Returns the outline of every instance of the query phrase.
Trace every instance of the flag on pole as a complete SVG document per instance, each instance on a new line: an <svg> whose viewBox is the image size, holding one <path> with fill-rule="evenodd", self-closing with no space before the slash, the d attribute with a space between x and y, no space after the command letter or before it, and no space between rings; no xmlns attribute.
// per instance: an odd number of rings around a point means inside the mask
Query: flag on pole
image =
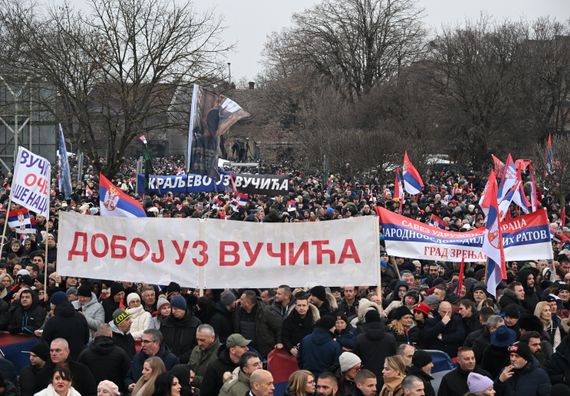
<svg viewBox="0 0 570 396"><path fill-rule="evenodd" d="M428 223L428 224L440 229L444 229L445 230L447 225L445 221L435 214L432 214Z"/></svg>
<svg viewBox="0 0 570 396"><path fill-rule="evenodd" d="M222 136L240 119L250 116L250 114L244 110L234 101L222 95L217 94L195 84L193 92L189 126L189 133L187 153L187 166L192 172L217 178L218 174L217 170L218 156L222 149L220 142Z"/></svg>
<svg viewBox="0 0 570 396"><path fill-rule="evenodd" d="M500 217L499 215L501 221L505 219L505 216L509 213L509 209L510 205L513 200L514 197L519 189L520 184L518 182L516 185L511 188L503 198L498 205L499 213Z"/></svg>
<svg viewBox="0 0 570 396"><path fill-rule="evenodd" d="M144 135L141 135L139 138L143 144L143 148L144 170L144 183L145 193L148 189L150 175L154 173L150 151L149 152L147 141Z"/></svg>
<svg viewBox="0 0 570 396"><path fill-rule="evenodd" d="M487 215L486 228L483 241L482 249L488 258L486 274L487 290L491 295L496 296L496 288L503 278L506 278L506 271L503 246L502 235L500 224L499 211L497 200L497 185L494 171L491 171L489 178L488 185L489 189L486 194L489 198L489 210Z"/></svg>
<svg viewBox="0 0 570 396"><path fill-rule="evenodd" d="M509 154L502 175L497 197L497 201L501 202L503 199L512 188L515 184L517 180L517 170L513 161L511 154Z"/></svg>
<svg viewBox="0 0 570 396"><path fill-rule="evenodd" d="M503 174L505 165L500 159L493 154L491 154L493 160L494 170L496 174L501 175Z"/></svg>
<svg viewBox="0 0 570 396"><path fill-rule="evenodd" d="M538 201L536 183L533 169L532 165L532 161L529 160L529 166L528 164L531 183L531 189L530 200L532 211L533 212L535 212L538 208L539 203Z"/></svg>
<svg viewBox="0 0 570 396"><path fill-rule="evenodd" d="M404 201L404 191L401 180L400 175L400 171L399 167L396 167L395 174L394 190L394 194L393 198L399 200L399 205L400 211L401 213L402 209Z"/></svg>
<svg viewBox="0 0 570 396"><path fill-rule="evenodd" d="M547 174L553 174L554 172L554 162L553 155L552 138L551 133L549 133L548 138L546 149L546 168Z"/></svg>
<svg viewBox="0 0 570 396"><path fill-rule="evenodd" d="M519 207L520 207L525 214L528 214L530 209L531 205L526 196L524 190L524 186L522 182L521 168L518 168L517 173L517 179L518 187L514 194L512 202L513 202Z"/></svg>
<svg viewBox="0 0 570 396"><path fill-rule="evenodd" d="M15 229L15 232L21 234L36 233L35 224L32 224L29 213L29 210L25 208L18 209L12 210L8 213L8 227Z"/></svg>
<svg viewBox="0 0 570 396"><path fill-rule="evenodd" d="M132 217L146 217L146 214L141 204L129 196L120 189L114 185L100 172L99 187L100 211L101 216Z"/></svg>
<svg viewBox="0 0 570 396"><path fill-rule="evenodd" d="M465 262L465 258L463 254L462 259L460 266L460 270L458 279L457 292L457 296L460 297L463 285L464 275Z"/></svg>
<svg viewBox="0 0 570 396"><path fill-rule="evenodd" d="M411 162L408 157L407 151L406 150L404 155L403 172L403 182L405 191L412 195L418 194L424 189L424 184L421 177L419 173Z"/></svg>
<svg viewBox="0 0 570 396"><path fill-rule="evenodd" d="M69 164L68 157L63 129L61 123L59 123L59 146L58 144L60 170L59 175L59 190L63 192L66 200L70 198L72 193L72 188L70 168Z"/></svg>

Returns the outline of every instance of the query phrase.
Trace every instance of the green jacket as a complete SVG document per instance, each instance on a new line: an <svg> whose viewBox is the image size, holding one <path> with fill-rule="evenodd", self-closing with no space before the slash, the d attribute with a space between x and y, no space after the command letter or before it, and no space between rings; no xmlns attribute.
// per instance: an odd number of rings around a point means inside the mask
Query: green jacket
<svg viewBox="0 0 570 396"><path fill-rule="evenodd" d="M249 392L250 388L250 383L249 378L238 368L232 373L233 377L230 381L225 382L220 391L218 396L244 396ZM237 376L235 375L237 370Z"/></svg>
<svg viewBox="0 0 570 396"><path fill-rule="evenodd" d="M195 378L193 382L193 386L200 388L203 377L210 362L216 360L217 356L217 352L220 346L220 343L217 337L213 343L210 347L203 351L196 345L193 349L189 361L190 368L195 372Z"/></svg>

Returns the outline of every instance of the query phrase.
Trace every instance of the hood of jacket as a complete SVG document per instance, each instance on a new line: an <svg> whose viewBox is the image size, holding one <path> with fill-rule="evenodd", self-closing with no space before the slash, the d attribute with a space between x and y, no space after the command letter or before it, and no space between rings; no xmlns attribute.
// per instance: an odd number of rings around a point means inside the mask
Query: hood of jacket
<svg viewBox="0 0 570 396"><path fill-rule="evenodd" d="M383 339L385 335L385 328L383 323L381 322L373 322L369 323L365 323L363 327L364 327L364 334L367 339L377 341Z"/></svg>
<svg viewBox="0 0 570 396"><path fill-rule="evenodd" d="M331 332L325 329L317 328L315 328L312 334L312 339L315 344L319 345L323 345L333 340L333 336Z"/></svg>
<svg viewBox="0 0 570 396"><path fill-rule="evenodd" d="M93 341L91 345L91 349L98 355L106 355L110 353L113 349L115 345L114 341L111 337L103 336L97 336Z"/></svg>
<svg viewBox="0 0 570 396"><path fill-rule="evenodd" d="M76 312L72 304L68 301L65 301L56 306L54 312L55 316L64 317L72 317L74 316Z"/></svg>

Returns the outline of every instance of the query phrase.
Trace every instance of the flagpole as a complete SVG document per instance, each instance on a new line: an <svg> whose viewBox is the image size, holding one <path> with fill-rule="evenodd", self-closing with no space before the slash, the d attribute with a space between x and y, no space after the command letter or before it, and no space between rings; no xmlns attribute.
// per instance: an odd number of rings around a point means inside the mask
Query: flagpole
<svg viewBox="0 0 570 396"><path fill-rule="evenodd" d="M5 242L7 228L8 222L8 218L11 206L11 198L9 198L8 204L5 216L5 223L3 229L2 237L2 241L0 244L0 256L2 255Z"/></svg>
<svg viewBox="0 0 570 396"><path fill-rule="evenodd" d="M45 248L45 256L44 260L45 264L44 271L44 296L47 296L47 289L48 269L49 265L48 260L48 245L47 241L49 232L49 222L47 218L46 219L46 231L44 240ZM49 196L48 194L48 209L49 207Z"/></svg>

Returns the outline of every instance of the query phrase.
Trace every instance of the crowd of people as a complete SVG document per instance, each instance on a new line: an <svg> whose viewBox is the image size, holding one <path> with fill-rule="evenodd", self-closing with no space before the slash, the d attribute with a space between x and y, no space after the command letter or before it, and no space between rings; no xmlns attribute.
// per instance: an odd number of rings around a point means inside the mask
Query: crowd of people
<svg viewBox="0 0 570 396"><path fill-rule="evenodd" d="M554 261L507 262L507 279L498 286L496 298L490 295L484 282L485 263L467 265L462 286L458 287L458 265L451 263L392 257L381 247L382 286L372 285L315 286L307 289L285 286L263 289L192 290L173 283L162 285L68 277L57 274L58 211L72 211L97 216L99 204L97 177L89 166L82 181L74 183L72 198L67 200L54 188L50 219L32 215L35 233L21 234L9 228L0 263L0 330L37 338L38 342L30 351L30 365L17 372L7 359L0 359L0 395L140 395L271 396L276 389L275 373L288 372L285 394L290 396L401 395L570 395L570 235L560 203L545 189L538 187L538 199L548 212L553 234ZM276 166L266 172L289 174L291 189L289 196L250 196L246 206L231 206L232 191L217 193L148 195L139 197L148 217L208 218L257 222L300 222L327 221L354 216L374 216L377 205L399 212L401 208L390 183L331 175L326 179ZM450 231L464 231L484 226L485 218L478 204L486 179L471 172L464 175L445 169L425 175L426 186L421 194L406 199L401 214L427 223L435 213ZM135 195L136 183L131 159L112 182L128 194ZM444 352L457 365L438 382L433 379L434 351ZM155 158L155 173L175 174L183 168L182 158ZM6 176L0 204L6 210L10 177ZM511 207L511 217L521 214Z"/></svg>

